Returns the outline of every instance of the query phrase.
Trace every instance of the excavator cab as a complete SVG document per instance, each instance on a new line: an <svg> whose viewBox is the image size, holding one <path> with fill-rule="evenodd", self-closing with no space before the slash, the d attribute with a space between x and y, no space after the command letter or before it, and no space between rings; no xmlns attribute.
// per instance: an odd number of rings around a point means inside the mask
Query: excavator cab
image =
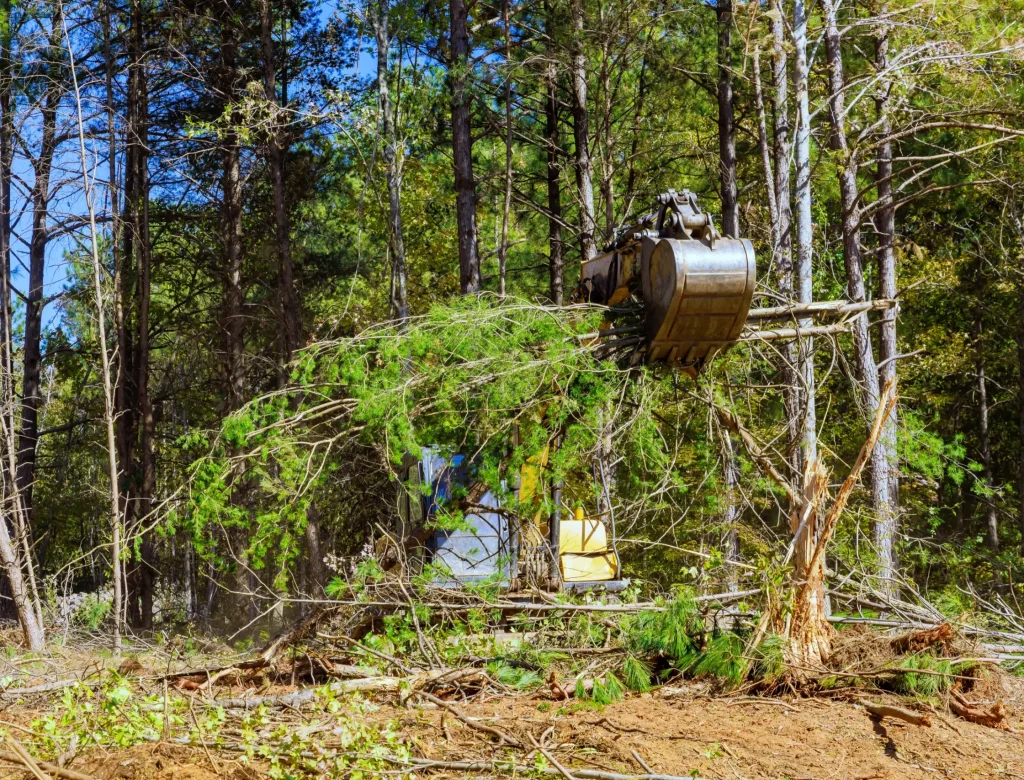
<svg viewBox="0 0 1024 780"><path fill-rule="evenodd" d="M670 190L658 197L658 207L617 232L604 253L584 262L574 300L616 307L637 299L643 304L643 331L648 363L665 362L695 376L717 355L734 343L742 332L753 299L756 271L754 250L749 240L723 237L716 231L710 215L701 211L692 192Z"/></svg>
<svg viewBox="0 0 1024 780"><path fill-rule="evenodd" d="M407 553L405 563L419 571L428 564L434 566L436 583L445 586L495 580L511 592L526 587L579 591L599 589L611 592L622 591L630 581L622 579L613 531L601 517L587 517L581 507L576 507L569 518L558 520L562 508L551 518L542 511L543 497L553 489L547 476L547 450L520 469L514 488L521 505L535 505L536 511L517 518L511 517L495 494L473 479L471 466L462 455L444 457L434 448L424 448L419 459L408 456L401 466L398 524L393 530L397 539L416 540ZM442 520L445 502L457 492L466 496L458 525L446 528Z"/></svg>

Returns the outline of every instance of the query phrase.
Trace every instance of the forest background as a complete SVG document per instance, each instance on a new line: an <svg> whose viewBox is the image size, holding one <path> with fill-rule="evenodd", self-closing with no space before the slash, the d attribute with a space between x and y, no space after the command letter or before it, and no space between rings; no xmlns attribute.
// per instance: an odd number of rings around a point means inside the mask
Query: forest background
<svg viewBox="0 0 1024 780"><path fill-rule="evenodd" d="M57 594L114 586L128 622L141 629L163 620L238 626L238 595L246 593L248 619L296 594L317 594L395 520L398 491L391 466L402 450L435 443L489 448L484 470L502 471L497 418L571 399L556 427L585 422L556 468L569 475L567 502L616 515L626 575L657 590L679 582L737 584L737 570L757 588L777 577L791 534L784 493L716 410L728 406L795 485L816 458L842 476L861 448L887 380L898 381L900 400L829 550L829 570L873 575L884 593L913 583L951 610L968 609L975 591L1015 594L1024 558L1024 84L1020 2L726 2L582 0L329 3L259 0L4 3L0 5L0 262L4 516L0 537L8 608L34 644ZM551 348L594 325L592 312L570 306L580 264L668 188L692 190L724 234L751 238L758 252L758 306L813 300L899 298L899 307L859 318L845 331L780 345L739 345L698 379ZM303 421L332 398L349 422L312 432ZM417 380L401 416L390 405L412 360ZM544 367L522 373L513 359L545 346ZM612 491L585 479L599 450ZM472 361L488 361L492 371L474 388ZM556 364L568 379L554 391L545 369ZM535 312L555 312L548 329Z"/></svg>

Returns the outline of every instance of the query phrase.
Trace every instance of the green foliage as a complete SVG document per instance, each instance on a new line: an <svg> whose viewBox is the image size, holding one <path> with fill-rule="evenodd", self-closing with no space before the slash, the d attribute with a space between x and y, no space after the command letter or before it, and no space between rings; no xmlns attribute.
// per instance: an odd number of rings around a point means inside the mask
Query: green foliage
<svg viewBox="0 0 1024 780"><path fill-rule="evenodd" d="M128 681L117 675L113 675L97 690L77 683L64 689L54 709L32 722L32 729L43 737L41 749L46 755L57 756L68 750L73 738L80 749L92 746L124 748L159 739L164 731L163 693L144 695L137 693ZM187 708L183 700L175 699L169 706L169 727L176 728L184 724Z"/></svg>
<svg viewBox="0 0 1024 780"><path fill-rule="evenodd" d="M91 593L86 599L83 605L77 609L73 617L78 622L93 631L97 630L110 613L112 607L111 602Z"/></svg>
<svg viewBox="0 0 1024 780"><path fill-rule="evenodd" d="M624 626L626 646L637 654L660 654L672 661L680 662L691 659L703 632L703 623L691 588L679 588L673 598L665 604L663 611L645 610Z"/></svg>
<svg viewBox="0 0 1024 780"><path fill-rule="evenodd" d="M705 649L695 660L691 668L692 674L696 677L710 677L722 680L732 686L739 685L744 679L749 669L749 662L744 656L744 643L741 638L731 633L724 633L709 640Z"/></svg>
<svg viewBox="0 0 1024 780"><path fill-rule="evenodd" d="M651 664L639 657L628 655L624 662L622 669L625 684L628 689L635 692L642 693L650 691L653 678L653 670Z"/></svg>
<svg viewBox="0 0 1024 780"><path fill-rule="evenodd" d="M510 664L502 661L489 663L487 667L488 673L492 678L509 687L518 690L529 690L540 686L543 682L543 676L535 670L519 665Z"/></svg>
<svg viewBox="0 0 1024 780"><path fill-rule="evenodd" d="M592 687L588 695L584 689L584 698L588 698L599 706L606 706L621 700L625 690L621 682L613 673L609 672L602 678L595 678L592 682ZM577 685L577 695L581 686Z"/></svg>
<svg viewBox="0 0 1024 780"><path fill-rule="evenodd" d="M776 682L784 673L786 668L783 652L784 640L779 635L769 634L753 650L752 655L753 663L751 675L754 679L768 683Z"/></svg>
<svg viewBox="0 0 1024 780"><path fill-rule="evenodd" d="M898 669L905 670L894 678L894 688L902 694L929 697L948 690L952 686L954 670L950 660L938 657L928 651L906 657L901 660Z"/></svg>
<svg viewBox="0 0 1024 780"><path fill-rule="evenodd" d="M255 567L273 566L282 572L298 553L310 507L332 484L348 449L382 444L387 461L397 465L407 453L417 454L428 444L445 453L473 452L474 477L485 482L513 511L518 507L505 477L545 450L557 435L562 441L550 464L554 478L590 478L589 470L610 399L621 393L625 379L614 365L601 363L574 336L597 329L601 313L591 309L551 310L511 299L465 298L438 307L403 326L377 325L357 337L313 346L298 359L292 396L277 394L253 402L227 419L212 453L199 459L192 469L192 501L188 513L201 550L224 566L213 540L224 528L245 527L251 540L247 554ZM461 527L459 511L442 508L435 521L442 526ZM246 507L235 500L240 466L245 470ZM386 463L380 463L379 481L392 479ZM367 525L392 523L386 513ZM288 587L282 578L275 587Z"/></svg>

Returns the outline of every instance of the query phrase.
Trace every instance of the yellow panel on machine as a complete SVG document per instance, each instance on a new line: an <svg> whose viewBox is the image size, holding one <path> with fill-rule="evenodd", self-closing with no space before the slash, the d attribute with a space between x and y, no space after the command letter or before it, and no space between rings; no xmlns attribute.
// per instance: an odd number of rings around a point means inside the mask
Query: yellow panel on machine
<svg viewBox="0 0 1024 780"><path fill-rule="evenodd" d="M616 579L618 571L618 562L615 553L609 549L607 530L602 520L585 518L581 508L576 508L573 519L561 521L560 528L559 546L561 574L564 582L605 582Z"/></svg>
<svg viewBox="0 0 1024 780"><path fill-rule="evenodd" d="M615 579L617 567L615 554L610 553L594 555L561 554L560 558L562 577L564 582L603 582Z"/></svg>
<svg viewBox="0 0 1024 780"><path fill-rule="evenodd" d="M608 550L607 535L604 523L599 520L577 518L572 520L565 520L561 522L560 529L559 553L603 553Z"/></svg>

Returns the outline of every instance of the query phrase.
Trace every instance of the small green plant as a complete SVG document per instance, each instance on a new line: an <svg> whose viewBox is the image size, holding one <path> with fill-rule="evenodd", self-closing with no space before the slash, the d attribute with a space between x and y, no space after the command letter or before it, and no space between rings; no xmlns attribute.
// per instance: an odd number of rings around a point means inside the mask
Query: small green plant
<svg viewBox="0 0 1024 780"><path fill-rule="evenodd" d="M695 677L713 677L721 679L733 686L740 685L749 670L749 662L744 656L744 642L733 633L725 633L710 640L704 652L699 655L691 669Z"/></svg>
<svg viewBox="0 0 1024 780"><path fill-rule="evenodd" d="M83 605L76 611L75 616L76 621L93 631L97 630L111 611L111 602L101 599L96 594L90 594L86 599Z"/></svg>
<svg viewBox="0 0 1024 780"><path fill-rule="evenodd" d="M772 683L780 679L786 668L783 652L783 639L775 634L768 634L752 652L753 661L751 675L755 679L767 683Z"/></svg>
<svg viewBox="0 0 1024 780"><path fill-rule="evenodd" d="M711 760L715 760L723 756L721 744L716 742L711 745L708 748L704 753L705 757Z"/></svg>
<svg viewBox="0 0 1024 780"><path fill-rule="evenodd" d="M625 689L621 681L612 672L608 672L603 679L597 677L593 680L589 692L582 678L577 680L576 691L576 697L579 702L588 700L599 706L605 706L620 701L623 697Z"/></svg>

